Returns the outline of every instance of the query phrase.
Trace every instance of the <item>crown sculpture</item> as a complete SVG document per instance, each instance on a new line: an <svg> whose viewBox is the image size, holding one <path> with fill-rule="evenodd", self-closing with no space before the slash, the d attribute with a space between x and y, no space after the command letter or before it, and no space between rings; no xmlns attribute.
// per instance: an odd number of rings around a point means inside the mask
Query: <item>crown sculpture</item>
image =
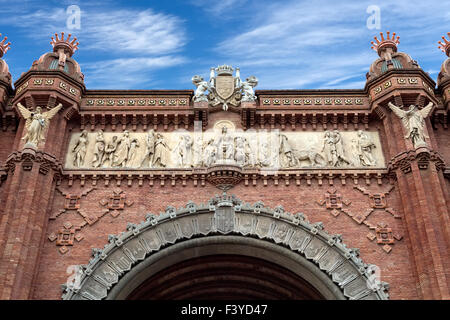
<svg viewBox="0 0 450 320"><path fill-rule="evenodd" d="M10 45L11 43L9 42L5 44L5 41L9 38L5 37L0 43L0 58L10 49ZM1 38L1 33L0 36Z"/></svg>
<svg viewBox="0 0 450 320"><path fill-rule="evenodd" d="M231 75L233 74L234 68L228 65L221 65L223 66L218 66L215 70L217 73L217 75Z"/></svg>
<svg viewBox="0 0 450 320"><path fill-rule="evenodd" d="M57 52L61 49L63 49L65 54L68 54L70 58L78 48L78 46L79 42L75 43L76 40L77 42L77 38L75 36L71 42L69 42L72 35L70 33L66 39L64 39L64 32L61 32L61 38L59 38L57 33L55 33L56 40L52 36L52 40L50 43L53 47L53 52Z"/></svg>
<svg viewBox="0 0 450 320"><path fill-rule="evenodd" d="M53 47L53 51L59 55L59 63L60 68L64 68L67 56L67 54L70 58L78 48L78 46L79 42L75 43L77 39L75 36L71 42L69 42L72 35L70 33L66 39L64 39L64 32L61 32L61 38L59 38L57 33L55 33L56 40L52 36L52 40L50 43Z"/></svg>
<svg viewBox="0 0 450 320"><path fill-rule="evenodd" d="M440 41L438 41L439 44L441 45L437 47L448 56L450 57L450 41L449 41L444 37L446 36L442 36L442 38L444 41L444 43ZM450 32L447 33L447 34L450 40Z"/></svg>
<svg viewBox="0 0 450 320"><path fill-rule="evenodd" d="M392 35L392 39L390 36L390 32L388 30L386 33L386 40L382 32L380 32L381 41L379 41L377 37L373 37L376 41L376 43L372 41L371 42L372 46L371 48L377 52L381 58L384 52L388 55L387 60L391 60L390 54L392 53L393 52L397 52L397 46L400 42L399 41L399 36L396 37L395 31ZM392 49L392 52L389 50L385 50L389 48Z"/></svg>

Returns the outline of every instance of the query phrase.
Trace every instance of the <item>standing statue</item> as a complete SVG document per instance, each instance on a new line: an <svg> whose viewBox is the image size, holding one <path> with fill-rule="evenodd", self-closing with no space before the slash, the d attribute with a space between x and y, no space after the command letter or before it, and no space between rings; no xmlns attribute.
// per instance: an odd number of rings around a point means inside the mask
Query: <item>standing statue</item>
<svg viewBox="0 0 450 320"><path fill-rule="evenodd" d="M359 159L360 165L365 166L372 166L376 164L376 160L373 158L372 153L372 149L376 147L367 134L361 130L358 130L357 134L358 138L357 143L357 154Z"/></svg>
<svg viewBox="0 0 450 320"><path fill-rule="evenodd" d="M27 109L19 102L17 105L19 111L26 121L25 123L26 133L22 138L26 144L30 144L37 147L39 143L45 141L44 131L49 125L50 119L57 114L62 107L61 103L52 109L46 112L42 113L41 107L37 107L33 113Z"/></svg>
<svg viewBox="0 0 450 320"><path fill-rule="evenodd" d="M147 132L145 143L146 141L146 149L144 158L141 163L140 167L145 167L145 163L148 158L148 167L151 167L153 160L154 153L155 149L155 145L156 137L154 130L150 129L148 133Z"/></svg>
<svg viewBox="0 0 450 320"><path fill-rule="evenodd" d="M114 161L113 166L124 167L125 167L128 159L128 155L131 141L130 140L129 133L126 129L121 136L117 141L117 147L114 154Z"/></svg>
<svg viewBox="0 0 450 320"><path fill-rule="evenodd" d="M152 165L156 167L166 167L168 157L167 150L172 151L172 150L167 144L162 134L161 133L157 133L156 137L155 146L155 151L153 159Z"/></svg>
<svg viewBox="0 0 450 320"><path fill-rule="evenodd" d="M133 138L130 143L130 146L128 154L127 167L138 167L137 160L137 149L140 146L138 140L139 139Z"/></svg>
<svg viewBox="0 0 450 320"><path fill-rule="evenodd" d="M405 111L398 107L393 104L389 101L388 105L393 112L402 120L403 125L407 132L405 139L411 139L414 147L415 148L422 146L426 146L425 138L429 138L425 133L425 123L424 119L429 115L433 107L433 103L431 102L425 107L423 109L419 110L417 106L411 104L408 111Z"/></svg>
<svg viewBox="0 0 450 320"><path fill-rule="evenodd" d="M83 130L80 135L72 150L73 151L74 155L73 165L77 167L81 167L84 165L84 161L87 149L88 139L86 130Z"/></svg>
<svg viewBox="0 0 450 320"><path fill-rule="evenodd" d="M95 168L99 167L102 165L104 156L105 154L105 141L102 129L97 133L96 138L96 142L94 148L94 158L92 161L92 166Z"/></svg>
<svg viewBox="0 0 450 320"><path fill-rule="evenodd" d="M196 75L192 78L192 82L197 88L194 94L193 101L196 102L208 101L206 93L207 90L210 90L210 86L208 82L204 81L203 77L199 76L200 75Z"/></svg>
<svg viewBox="0 0 450 320"><path fill-rule="evenodd" d="M258 98L256 96L253 88L258 84L258 79L254 76L249 76L251 77L247 78L245 82L242 82L241 88L243 93L243 96L241 101L254 101Z"/></svg>

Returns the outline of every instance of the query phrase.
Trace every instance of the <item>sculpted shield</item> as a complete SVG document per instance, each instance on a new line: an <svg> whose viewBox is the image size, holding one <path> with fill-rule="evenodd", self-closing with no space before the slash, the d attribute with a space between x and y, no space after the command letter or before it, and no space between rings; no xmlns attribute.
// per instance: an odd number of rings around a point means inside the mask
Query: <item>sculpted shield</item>
<svg viewBox="0 0 450 320"><path fill-rule="evenodd" d="M218 75L216 78L216 91L220 98L224 100L226 100L232 96L235 90L235 86L234 83L235 81L233 76L231 75Z"/></svg>

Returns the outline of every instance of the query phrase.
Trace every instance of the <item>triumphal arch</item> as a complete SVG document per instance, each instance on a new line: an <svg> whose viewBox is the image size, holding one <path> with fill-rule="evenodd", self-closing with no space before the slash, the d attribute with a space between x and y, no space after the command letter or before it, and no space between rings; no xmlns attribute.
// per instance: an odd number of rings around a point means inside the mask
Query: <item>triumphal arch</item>
<svg viewBox="0 0 450 320"><path fill-rule="evenodd" d="M450 99L450 59L444 61L436 83L408 54L398 51L399 37L388 32L376 37L372 47L379 56L368 68L364 89L340 90L258 90L258 75L250 75L236 66L220 65L204 71L209 77L194 75L187 90L90 90L84 86L84 75L73 56L79 44L71 35L57 34L52 39L53 51L42 55L13 85L7 63L0 58L0 108L2 130L0 134L0 299L425 299L449 299L450 134L448 130ZM438 47L450 56L450 42L444 36ZM0 43L0 57L10 49L5 37Z"/></svg>

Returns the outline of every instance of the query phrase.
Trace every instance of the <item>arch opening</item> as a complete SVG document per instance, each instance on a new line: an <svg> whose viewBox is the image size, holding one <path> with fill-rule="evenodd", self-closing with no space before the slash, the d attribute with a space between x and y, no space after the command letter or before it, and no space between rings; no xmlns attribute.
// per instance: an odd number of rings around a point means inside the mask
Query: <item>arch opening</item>
<svg viewBox="0 0 450 320"><path fill-rule="evenodd" d="M207 297L220 299L388 299L387 284L372 276L374 270L373 265L365 264L359 257L359 250L347 248L340 235L330 235L324 231L322 223L309 223L302 213L289 214L280 206L273 209L265 207L261 201L254 204L244 203L233 196L223 195L211 199L208 203L197 205L191 202L178 210L170 206L159 215L148 214L141 224L129 224L126 231L117 236L108 236L109 243L102 249L93 249L93 256L88 265L82 267L73 282L64 288L63 299L203 299Z"/></svg>

